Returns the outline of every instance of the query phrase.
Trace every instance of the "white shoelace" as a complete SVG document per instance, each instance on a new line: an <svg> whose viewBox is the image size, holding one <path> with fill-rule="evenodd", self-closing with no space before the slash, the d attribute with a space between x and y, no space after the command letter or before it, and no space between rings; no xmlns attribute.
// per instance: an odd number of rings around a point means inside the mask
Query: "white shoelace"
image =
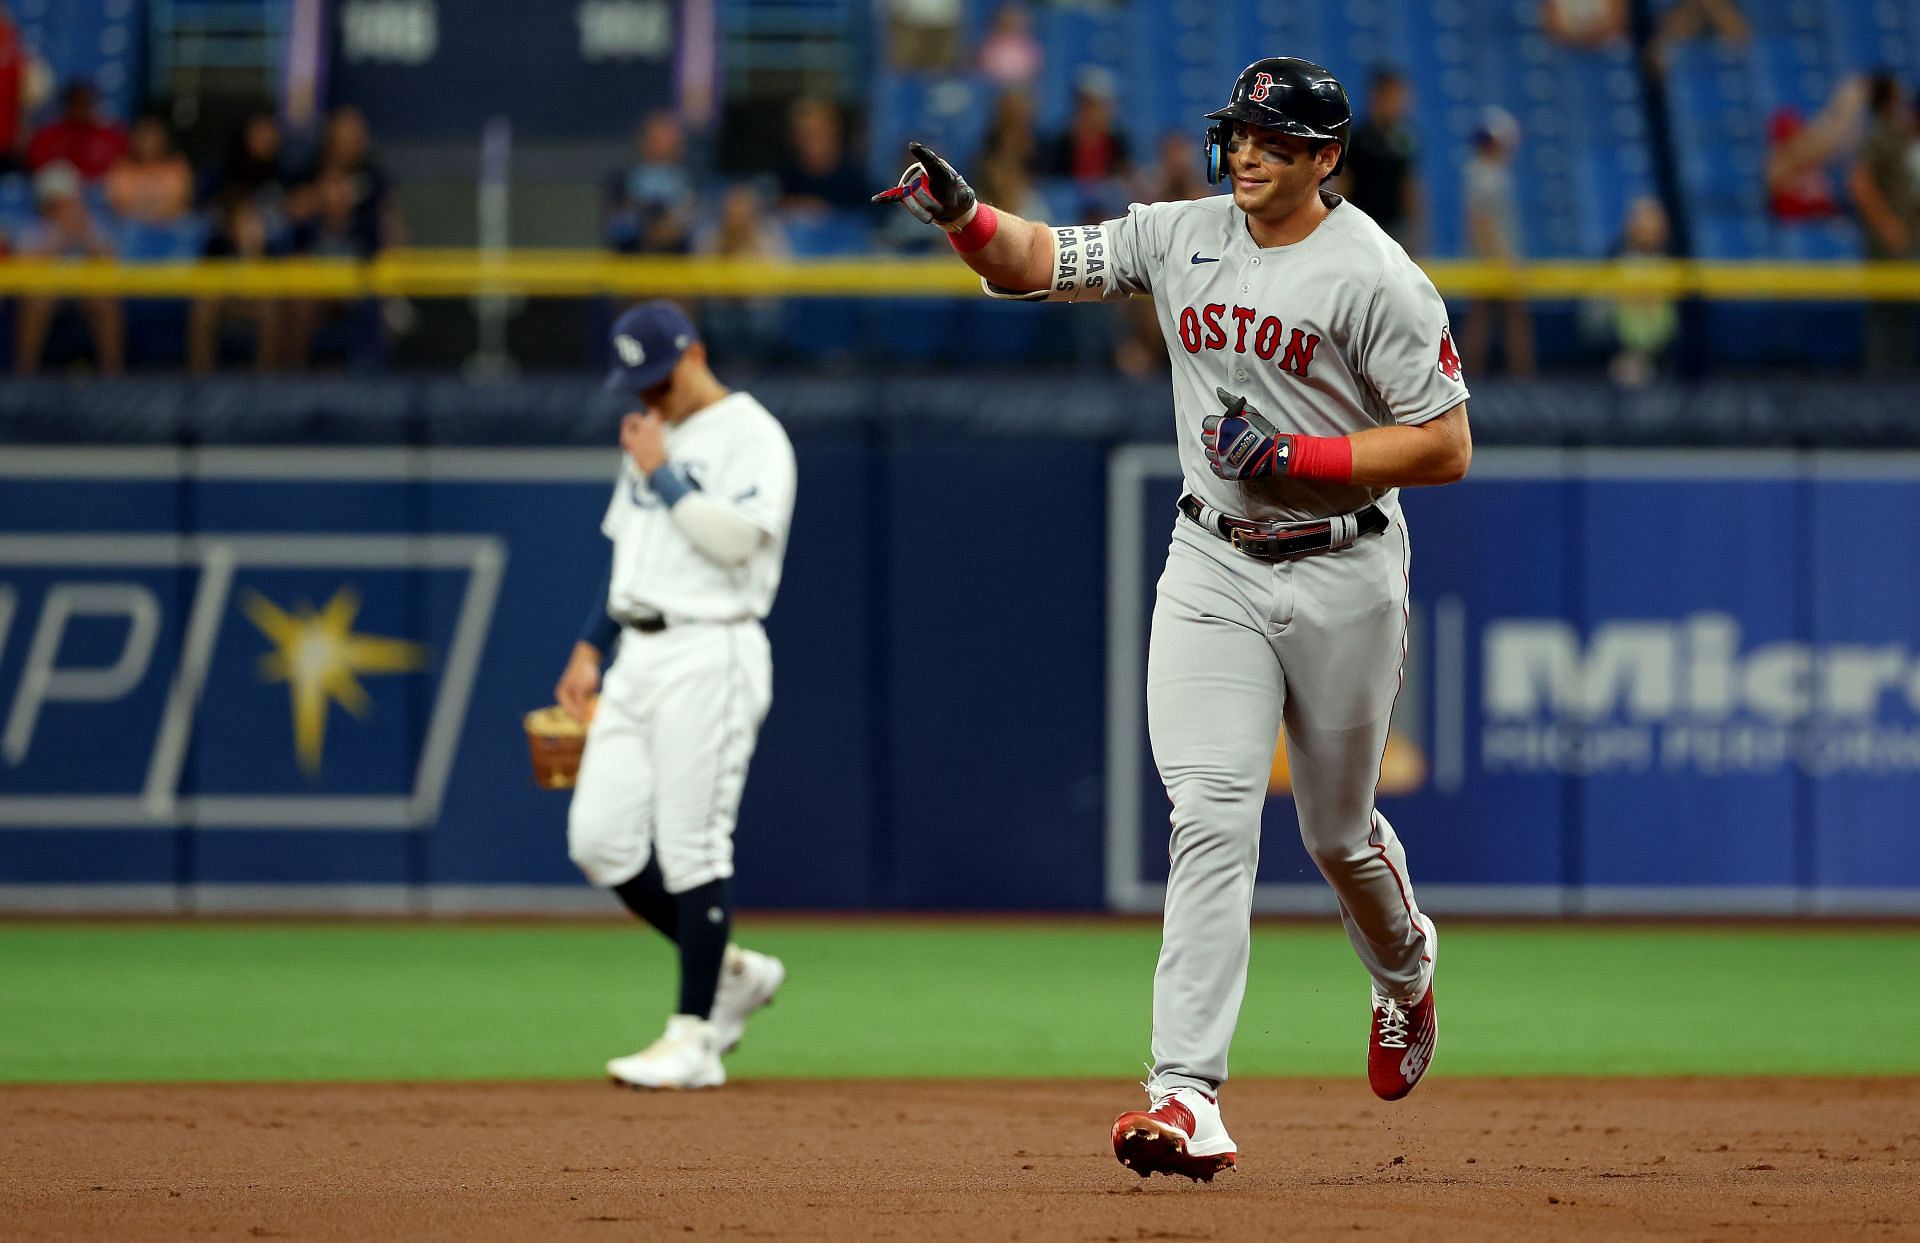
<svg viewBox="0 0 1920 1243"><path fill-rule="evenodd" d="M1149 1097L1148 1113L1158 1109L1173 1096L1180 1090L1180 1085L1167 1085L1154 1082L1151 1077L1153 1068L1148 1064L1149 1079L1141 1082L1140 1086Z"/></svg>
<svg viewBox="0 0 1920 1243"><path fill-rule="evenodd" d="M1378 1042L1381 1047L1403 1049L1407 1047L1409 1016L1397 1001L1391 998L1378 998L1380 1037Z"/></svg>

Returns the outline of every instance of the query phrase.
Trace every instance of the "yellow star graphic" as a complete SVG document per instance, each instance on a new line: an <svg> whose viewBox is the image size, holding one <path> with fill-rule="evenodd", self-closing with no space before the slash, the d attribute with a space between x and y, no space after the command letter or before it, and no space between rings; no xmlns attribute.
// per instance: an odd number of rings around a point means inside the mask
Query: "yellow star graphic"
<svg viewBox="0 0 1920 1243"><path fill-rule="evenodd" d="M412 672L425 667L427 648L403 639L355 633L352 627L361 605L359 594L350 586L342 586L318 613L304 600L289 614L257 592L249 592L242 608L251 622L274 644L275 650L261 657L259 667L262 680L289 682L296 751L302 769L311 780L320 774L329 700L337 703L357 717L364 717L372 703L356 675Z"/></svg>

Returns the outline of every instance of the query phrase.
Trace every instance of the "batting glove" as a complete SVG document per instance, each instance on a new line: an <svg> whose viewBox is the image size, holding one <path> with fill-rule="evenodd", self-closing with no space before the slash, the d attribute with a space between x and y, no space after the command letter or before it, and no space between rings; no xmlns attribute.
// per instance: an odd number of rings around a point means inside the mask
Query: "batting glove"
<svg viewBox="0 0 1920 1243"><path fill-rule="evenodd" d="M1206 458L1214 473L1224 479L1238 481L1287 474L1291 437L1280 432L1247 404L1247 400L1218 387L1215 394L1225 407L1224 413L1209 415L1202 423L1202 441Z"/></svg>
<svg viewBox="0 0 1920 1243"><path fill-rule="evenodd" d="M914 140L907 146L915 162L907 167L896 186L873 196L871 202L878 204L899 203L918 220L954 232L964 227L974 214L977 204L976 193L948 162L924 144Z"/></svg>

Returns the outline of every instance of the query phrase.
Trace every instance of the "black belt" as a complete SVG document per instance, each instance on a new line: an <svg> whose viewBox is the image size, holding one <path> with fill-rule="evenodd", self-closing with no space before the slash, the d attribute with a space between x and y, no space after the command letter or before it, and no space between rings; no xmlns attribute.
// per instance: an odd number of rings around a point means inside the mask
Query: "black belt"
<svg viewBox="0 0 1920 1243"><path fill-rule="evenodd" d="M1371 504L1353 514L1299 523L1263 523L1216 513L1211 524L1207 521L1208 508L1190 494L1182 494L1178 509L1193 521L1233 545L1239 552L1263 561L1283 561L1351 545L1360 536L1386 531L1390 520L1378 506ZM1350 536L1345 528L1353 523Z"/></svg>
<svg viewBox="0 0 1920 1243"><path fill-rule="evenodd" d="M622 621L623 625L640 633L651 634L662 632L667 628L668 624L664 617L656 616L627 618Z"/></svg>

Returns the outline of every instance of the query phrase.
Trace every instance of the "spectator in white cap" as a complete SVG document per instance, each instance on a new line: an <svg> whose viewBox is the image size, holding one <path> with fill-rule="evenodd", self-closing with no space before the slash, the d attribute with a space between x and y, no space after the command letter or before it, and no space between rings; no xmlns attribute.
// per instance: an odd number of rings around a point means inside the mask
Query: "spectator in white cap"
<svg viewBox="0 0 1920 1243"><path fill-rule="evenodd" d="M1468 254L1489 265L1509 266L1517 263L1522 253L1512 161L1520 137L1518 123L1506 109L1486 107L1472 137L1473 153L1465 174ZM1496 319L1501 323L1506 372L1523 377L1534 373L1534 354L1529 309L1522 299L1477 300L1468 314L1463 337L1463 356L1470 374L1487 374L1491 339Z"/></svg>
<svg viewBox="0 0 1920 1243"><path fill-rule="evenodd" d="M22 257L46 259L109 258L113 253L112 241L90 213L83 198L81 175L71 164L57 160L40 167L32 183L38 218L21 231L16 250ZM20 297L16 317L15 367L19 376L37 375L57 313L66 302L57 295L28 295ZM109 297L89 297L74 300L91 333L95 366L100 375L118 375L124 370L124 313L120 300Z"/></svg>

